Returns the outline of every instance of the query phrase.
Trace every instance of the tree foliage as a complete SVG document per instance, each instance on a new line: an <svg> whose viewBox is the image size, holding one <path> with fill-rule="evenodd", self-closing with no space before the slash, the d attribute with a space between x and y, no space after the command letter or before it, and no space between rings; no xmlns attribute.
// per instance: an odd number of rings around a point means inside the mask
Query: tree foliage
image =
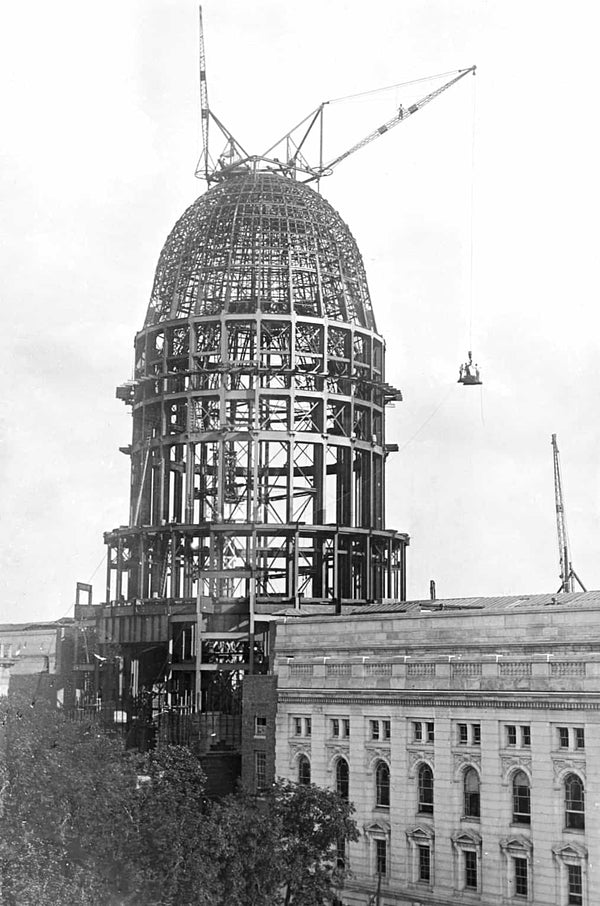
<svg viewBox="0 0 600 906"><path fill-rule="evenodd" d="M259 798L243 792L212 804L205 795L205 776L197 758L185 747L166 746L144 756L125 751L121 738L108 735L92 724L76 724L43 702L11 700L0 700L0 901L7 906L139 906L295 906L319 906L333 901L333 889L343 880L336 867L337 841L358 838L351 806L330 791L280 782Z"/></svg>

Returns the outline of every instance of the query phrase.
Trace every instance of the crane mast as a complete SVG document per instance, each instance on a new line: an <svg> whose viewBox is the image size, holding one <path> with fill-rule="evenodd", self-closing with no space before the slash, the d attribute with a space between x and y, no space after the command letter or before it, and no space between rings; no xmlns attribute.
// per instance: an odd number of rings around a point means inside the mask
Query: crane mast
<svg viewBox="0 0 600 906"><path fill-rule="evenodd" d="M555 500L559 554L561 586L558 591L570 593L574 591L574 579L578 583L582 590L587 591L572 567L567 529L561 476L559 452L557 443L556 434L552 434L552 439L554 474Z"/></svg>
<svg viewBox="0 0 600 906"><path fill-rule="evenodd" d="M202 150L195 170L196 176L205 180L208 185L240 169L256 169L258 165L295 179L301 176L304 182L318 181L324 176L330 175L338 164L388 131L409 118L470 73L475 74L476 66L454 71L452 79L413 103L406 109L401 105L393 117L369 133L345 151L324 165L323 160L323 116L325 107L335 101L324 101L262 154L250 155L210 108L208 100L202 7L199 6L199 64ZM220 154L212 156L209 149L209 124L211 120L226 143ZM312 132L318 133L318 161L311 163L304 148ZM274 152L284 155L284 159L274 156ZM297 130L302 130L297 137Z"/></svg>

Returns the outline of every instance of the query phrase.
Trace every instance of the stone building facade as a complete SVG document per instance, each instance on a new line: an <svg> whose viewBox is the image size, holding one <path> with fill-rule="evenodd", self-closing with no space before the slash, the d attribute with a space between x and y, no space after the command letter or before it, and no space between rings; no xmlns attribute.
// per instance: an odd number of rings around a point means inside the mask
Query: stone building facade
<svg viewBox="0 0 600 906"><path fill-rule="evenodd" d="M278 776L337 789L354 803L361 838L342 854L352 875L340 898L348 906L447 906L457 904L564 906L596 906L600 898L600 593L582 593L376 605L344 618L314 616L287 620L278 627L276 654L278 685L275 771Z"/></svg>

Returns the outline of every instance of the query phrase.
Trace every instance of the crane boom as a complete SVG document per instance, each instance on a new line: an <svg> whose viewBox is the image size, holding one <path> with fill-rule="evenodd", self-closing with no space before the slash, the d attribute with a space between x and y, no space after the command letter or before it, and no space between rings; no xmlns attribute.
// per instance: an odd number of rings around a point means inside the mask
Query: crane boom
<svg viewBox="0 0 600 906"><path fill-rule="evenodd" d="M330 171L342 161L400 123L406 120L460 80L469 73L476 73L476 65L463 70L459 70L459 74L449 81L413 104L406 111L401 107L396 115L385 123L374 130L350 148L320 169L320 175L324 175Z"/></svg>
<svg viewBox="0 0 600 906"><path fill-rule="evenodd" d="M248 170L260 166L294 179L302 177L304 182L318 181L324 176L329 175L339 163L421 109L470 73L475 74L476 66L456 71L451 79L405 109L401 106L393 117L325 165L323 163L323 114L326 106L336 100L324 101L298 124L285 134L263 154L250 155L210 108L208 102L202 9L200 5L199 10L199 57L202 148L194 175L206 180L207 184L220 180L241 169ZM218 132L225 138L226 144L224 150L213 157L209 149L209 123L211 119ZM310 135L318 135L317 162L311 164L306 146ZM303 128L301 135L297 137L295 132ZM283 158L274 156L276 150ZM387 90L397 85L377 90ZM339 102L349 98L337 98ZM444 78L451 73L443 73ZM438 79L443 76L431 76Z"/></svg>
<svg viewBox="0 0 600 906"><path fill-rule="evenodd" d="M575 579L582 590L587 591L573 569L571 562L563 494L559 453L556 434L552 434L552 438L554 473L555 501L559 555L561 586L558 592L573 592Z"/></svg>
<svg viewBox="0 0 600 906"><path fill-rule="evenodd" d="M201 154L196 169L196 175L203 171L204 178L208 181L209 173L209 112L207 88L206 75L206 67L202 13L202 7L199 5L199 68L200 90L201 114L202 148Z"/></svg>

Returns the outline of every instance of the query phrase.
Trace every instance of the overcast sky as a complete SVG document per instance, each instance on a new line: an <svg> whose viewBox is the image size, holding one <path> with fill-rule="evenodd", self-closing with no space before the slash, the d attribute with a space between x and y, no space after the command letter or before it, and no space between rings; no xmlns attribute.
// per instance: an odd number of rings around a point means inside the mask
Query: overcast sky
<svg viewBox="0 0 600 906"><path fill-rule="evenodd" d="M210 105L251 153L258 153L323 100L478 64L478 70L411 119L343 163L320 188L351 228L364 257L379 330L387 341L387 380L402 389L405 401L388 412L388 440L402 449L389 458L387 525L410 533L408 596L425 597L432 577L441 597L554 591L559 587L551 441L558 434L574 567L589 589L600 586L599 530L598 213L600 206L596 4L580 2L453 0L306 0L293 4L269 0L207 0L203 5ZM130 442L131 414L114 396L115 386L131 376L133 337L142 326L159 252L177 217L206 187L193 176L199 149L197 4L191 0L35 0L3 4L0 25L1 287L1 620L54 619L71 613L76 581L93 581L96 602L104 597L103 532L128 521L129 461L117 448ZM333 156L415 98L414 86L333 106L326 125L326 148ZM483 388L464 388L455 382L470 344L484 376Z"/></svg>

